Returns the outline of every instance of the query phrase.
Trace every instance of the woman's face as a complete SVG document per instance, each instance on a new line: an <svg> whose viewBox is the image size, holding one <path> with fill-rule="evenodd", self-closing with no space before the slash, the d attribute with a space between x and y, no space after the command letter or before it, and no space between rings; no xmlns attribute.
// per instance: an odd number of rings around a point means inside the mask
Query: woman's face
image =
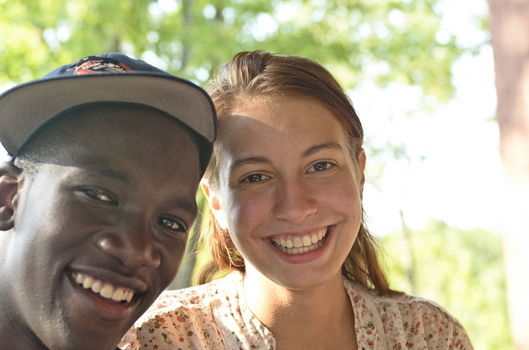
<svg viewBox="0 0 529 350"><path fill-rule="evenodd" d="M308 99L292 98L275 98L263 100L250 100L240 105L228 119L218 142L222 151L218 187L214 193L209 189L210 206L221 224L228 227L234 244L245 260L247 277L261 276L290 289L303 289L320 285L340 275L342 265L352 247L361 223L361 202L365 156L361 148L356 155L351 155L346 135L340 122L320 103Z"/></svg>

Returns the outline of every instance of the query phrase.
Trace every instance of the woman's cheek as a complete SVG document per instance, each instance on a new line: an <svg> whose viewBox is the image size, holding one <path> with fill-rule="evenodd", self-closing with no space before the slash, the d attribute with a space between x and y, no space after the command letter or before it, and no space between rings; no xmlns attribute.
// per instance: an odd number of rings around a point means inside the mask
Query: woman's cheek
<svg viewBox="0 0 529 350"><path fill-rule="evenodd" d="M259 224L265 220L266 213L270 213L269 203L264 196L250 195L237 195L232 197L228 212L227 212L229 227L236 227L239 229L254 231Z"/></svg>

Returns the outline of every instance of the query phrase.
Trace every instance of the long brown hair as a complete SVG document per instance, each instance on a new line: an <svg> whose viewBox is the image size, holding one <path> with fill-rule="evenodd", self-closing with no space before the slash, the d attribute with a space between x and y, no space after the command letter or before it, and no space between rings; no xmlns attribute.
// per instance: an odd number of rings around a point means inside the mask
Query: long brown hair
<svg viewBox="0 0 529 350"><path fill-rule="evenodd" d="M222 139L226 119L231 115L233 110L243 99L280 96L307 98L317 101L330 110L342 124L350 141L350 150L357 165L356 152L362 145L364 136L361 123L350 100L341 86L328 70L313 60L294 56L286 56L260 51L239 53L221 69L217 76L210 81L207 89L216 107L218 119L218 140ZM349 280L358 282L370 288L374 288L385 294L393 293L382 270L376 255L377 245L376 241L366 229L363 219L356 240L342 267L342 275ZM238 270L244 273L245 267L244 260L232 242L229 232L218 224L209 208L206 208L205 219L202 228L202 240L211 250L213 260L207 263L199 274L199 283L210 281L219 270ZM219 180L219 168L223 158L220 142L217 141L205 175L212 189L217 189Z"/></svg>

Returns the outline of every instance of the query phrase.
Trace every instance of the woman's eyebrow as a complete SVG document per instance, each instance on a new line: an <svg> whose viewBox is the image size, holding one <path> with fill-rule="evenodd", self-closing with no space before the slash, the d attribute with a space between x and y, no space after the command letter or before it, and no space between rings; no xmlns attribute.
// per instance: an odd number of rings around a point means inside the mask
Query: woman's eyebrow
<svg viewBox="0 0 529 350"><path fill-rule="evenodd" d="M230 170L233 171L240 167L244 165L251 164L272 164L271 160L265 157L261 156L257 156L253 157L250 157L239 159L233 162L230 167ZM320 151L324 149L335 149L341 151L344 149L339 143L332 141L321 144L315 145L309 148L302 154L302 158L307 157Z"/></svg>
<svg viewBox="0 0 529 350"><path fill-rule="evenodd" d="M309 148L302 154L302 158L307 157L316 153L324 149L334 149L338 150L343 151L343 148L339 143L332 141L321 144L315 145Z"/></svg>
<svg viewBox="0 0 529 350"><path fill-rule="evenodd" d="M235 170L240 167L244 165L251 164L272 164L271 160L265 157L259 156L255 156L257 157L251 157L239 159L233 162L230 167L231 171Z"/></svg>

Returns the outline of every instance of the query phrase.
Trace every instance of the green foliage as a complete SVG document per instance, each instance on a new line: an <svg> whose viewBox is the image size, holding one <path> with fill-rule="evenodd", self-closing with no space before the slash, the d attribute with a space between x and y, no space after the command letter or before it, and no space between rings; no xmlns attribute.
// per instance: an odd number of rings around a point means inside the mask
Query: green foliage
<svg viewBox="0 0 529 350"><path fill-rule="evenodd" d="M365 80L374 81L381 86L394 82L419 86L425 94L444 102L453 95L451 66L464 50L456 45L455 38L447 34L439 40L440 18L435 6L440 0L217 0L113 0L36 0L16 1L0 0L0 87L38 78L60 65L69 63L85 56L106 52L119 51L148 61L175 74L204 84L222 64L239 51L261 49L313 58L328 67L348 90ZM414 257L415 294L432 299L449 309L465 325L477 349L509 349L510 339L508 335L503 273L501 263L500 238L483 231L461 231L433 221L426 231L409 233ZM400 256L402 241L398 236L384 237L384 244L395 254L389 265L394 286L408 292L410 288L404 267L405 256ZM204 258L203 251L198 257L199 263Z"/></svg>
<svg viewBox="0 0 529 350"><path fill-rule="evenodd" d="M455 38L449 36L442 41L435 39L440 27L440 19L434 8L439 0L416 0L410 1L388 0L367 1L251 0L139 0L135 1L77 0L29 0L22 2L0 0L0 32L2 39L0 46L0 87L11 81L17 83L40 77L60 65L72 62L84 56L106 52L119 51L144 59L171 72L204 84L221 65L239 51L261 49L310 57L325 65L339 78L346 88L352 88L365 78L383 85L391 81L420 86L427 95L434 96L440 101L445 100L453 94L454 88L451 82L451 66L464 50L456 46Z"/></svg>
<svg viewBox="0 0 529 350"><path fill-rule="evenodd" d="M491 350L504 350L513 349L509 331L501 243L501 238L490 232L479 229L465 231L448 226L444 223L432 220L424 230L408 230L409 241L405 242L405 236L398 234L387 236L382 239L384 246L390 257L387 261L390 279L394 288L432 300L449 310L465 327L476 349ZM414 286L410 281L407 269L411 267L413 272ZM406 254L407 243L411 245L412 259ZM411 260L413 266L409 266Z"/></svg>

